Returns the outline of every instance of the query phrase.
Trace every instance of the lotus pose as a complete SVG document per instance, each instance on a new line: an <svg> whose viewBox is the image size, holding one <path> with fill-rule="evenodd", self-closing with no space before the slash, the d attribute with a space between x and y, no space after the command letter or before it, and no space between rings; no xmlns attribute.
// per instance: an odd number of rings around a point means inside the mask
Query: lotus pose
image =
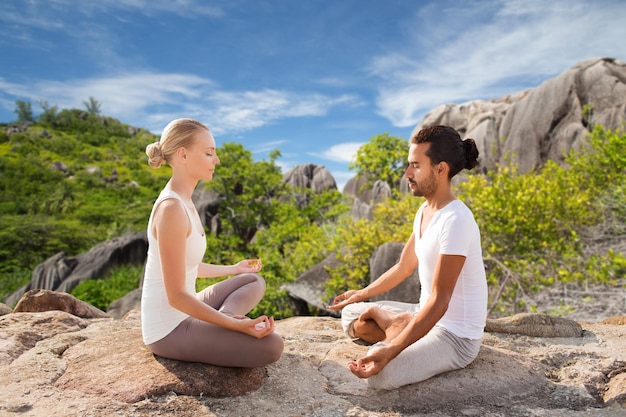
<svg viewBox="0 0 626 417"><path fill-rule="evenodd" d="M426 200L417 211L413 225L413 231L406 244L398 262L367 287L338 295L330 309L343 309L341 315L343 328L350 337L358 338L374 344L365 356L349 363L350 370L359 378L368 378L369 385L375 388L390 389L425 380L437 374L465 367L475 359L479 351L487 314L487 285L482 255L479 229L469 208L453 195L451 179L464 168L471 169L477 166L478 149L472 139L462 140L454 129L444 126L434 126L419 131L411 140L408 155L408 165L405 175L414 196L423 196ZM369 298L392 289L414 272L418 268L421 290L419 304L413 304L390 301L363 302Z"/></svg>
<svg viewBox="0 0 626 417"><path fill-rule="evenodd" d="M265 282L258 273L263 266L260 259L248 259L229 266L211 264L202 262L206 247L206 240L202 223L191 198L199 180L210 181L219 161L214 138L206 125L191 119L176 119L166 126L159 141L147 146L146 151L151 166L157 168L165 162L172 167L172 176L156 200L149 220L147 232L149 246L142 291L141 309L143 341L154 354L167 358L232 367L259 367L278 361L283 349L283 340L274 330L274 319L264 316L253 319L245 317L258 303L264 295ZM196 293L195 284L198 277L214 278L233 276Z"/></svg>

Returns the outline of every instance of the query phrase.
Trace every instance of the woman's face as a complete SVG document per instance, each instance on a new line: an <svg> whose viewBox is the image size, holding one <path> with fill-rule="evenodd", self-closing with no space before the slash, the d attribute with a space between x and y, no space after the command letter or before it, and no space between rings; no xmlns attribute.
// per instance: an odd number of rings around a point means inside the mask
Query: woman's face
<svg viewBox="0 0 626 417"><path fill-rule="evenodd" d="M203 129L194 134L194 138L193 145L189 148L188 157L189 158L188 165L196 177L201 180L208 181L212 179L215 167L220 161L216 153L216 144L211 132Z"/></svg>

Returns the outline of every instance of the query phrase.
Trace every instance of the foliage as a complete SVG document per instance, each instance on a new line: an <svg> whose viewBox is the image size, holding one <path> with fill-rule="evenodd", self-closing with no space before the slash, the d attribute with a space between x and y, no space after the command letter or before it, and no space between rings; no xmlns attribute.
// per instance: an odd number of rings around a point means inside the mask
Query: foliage
<svg viewBox="0 0 626 417"><path fill-rule="evenodd" d="M73 289L71 294L80 299L106 312L110 304L126 295L139 287L143 266L138 266L122 265L110 271L107 277L99 279L84 280Z"/></svg>
<svg viewBox="0 0 626 417"><path fill-rule="evenodd" d="M165 183L168 171L152 172L143 153L146 145L155 140L154 136L142 131L131 134L129 127L112 118L98 117L79 110L63 110L59 112L45 103L41 103L45 109L41 120L20 133L8 134L0 132L0 269L3 279L25 270L33 270L38 263L61 251L72 255L86 251L96 244L119 235L144 229L154 198ZM16 289L21 283L15 282L8 291Z"/></svg>
<svg viewBox="0 0 626 417"><path fill-rule="evenodd" d="M358 149L355 161L350 163L349 168L355 171L360 176L372 179L385 181L392 189L397 189L404 172L408 150L408 142L400 137L390 136L386 133L370 138L369 142L363 145Z"/></svg>
<svg viewBox="0 0 626 417"><path fill-rule="evenodd" d="M240 246L247 245L258 229L274 222L274 213L279 202L278 198L284 191L281 171L274 160L254 162L250 151L244 149L241 144L231 143L225 143L216 151L221 161L212 180L206 188L219 194L222 198L218 214L222 229L224 234L237 236L243 239ZM272 152L272 159L280 155Z"/></svg>
<svg viewBox="0 0 626 417"><path fill-rule="evenodd" d="M532 308L530 294L546 286L571 282L613 283L626 272L624 254L605 249L589 254L589 247L594 246L594 237L588 233L611 217L619 217L618 223L624 223L625 215L601 202L608 199L619 207L625 204L623 190L626 161L621 150L626 144L626 136L596 128L591 139L589 148L569 155L566 166L560 166L550 160L539 170L521 174L515 166L502 167L486 176L473 176L460 186L460 196L472 209L481 229L489 283L492 287L492 311L504 312L509 307L514 310Z"/></svg>
<svg viewBox="0 0 626 417"><path fill-rule="evenodd" d="M532 305L532 294L546 286L568 283L603 283L614 284L624 277L626 270L626 258L623 251L614 250L601 242L624 238L626 219L626 157L623 150L626 146L626 136L618 132L609 132L596 125L588 148L572 153L562 167L550 160L539 170L522 173L512 164L484 175L471 175L458 185L457 196L471 208L481 230L482 243L490 288L491 313L503 314L536 308ZM411 220L420 201L408 196L396 197L375 207L373 220L344 218L338 223L331 247L343 263L332 271L327 290L328 297L352 288L361 288L369 283L369 260L373 251L381 244L389 241L404 242L411 233Z"/></svg>
<svg viewBox="0 0 626 417"><path fill-rule="evenodd" d="M89 114L96 115L100 114L101 110L101 103L93 97L90 96L88 101L84 101L83 104L84 104L86 109Z"/></svg>
<svg viewBox="0 0 626 417"><path fill-rule="evenodd" d="M259 305L252 311L252 315L268 314L278 318L293 316L294 310L282 286L293 281L300 275L324 259L329 253L329 246L335 231L336 219L348 212L348 206L342 202L342 195L336 190L315 194L308 190L309 204L301 208L294 199L283 204L276 220L271 227L260 230L252 246L252 251L264 260L264 275L267 285L266 295Z"/></svg>
<svg viewBox="0 0 626 417"><path fill-rule="evenodd" d="M340 262L339 266L329 271L331 278L327 284L326 295L330 298L348 289L360 288L368 284L370 279L369 260L376 248L387 242L406 242L412 233L413 218L417 209L424 199L406 195L398 199L391 199L374 207L372 221L365 218L355 220L348 216L342 217L338 225L330 247Z"/></svg>
<svg viewBox="0 0 626 417"><path fill-rule="evenodd" d="M14 112L17 116L17 123L31 122L35 122L35 118L33 114L32 107L31 103L26 101L16 100L16 107Z"/></svg>
<svg viewBox="0 0 626 417"><path fill-rule="evenodd" d="M266 283L266 292L264 297L256 308L249 314L254 317L264 314L280 319L294 315L294 307L286 293L282 288L286 283L294 281L299 275L319 262L325 257L335 219L347 211L349 207L341 202L342 194L335 190L316 194L309 190L303 192L307 194L308 205L303 206L299 205L300 199L284 192L270 214L274 220L269 227L265 226L260 228L255 235L253 241L246 245L240 239L221 233L219 237L208 235L207 262L222 264L233 264L244 258L260 258L263 262L262 274ZM199 290L217 281L209 279L199 279L195 288Z"/></svg>
<svg viewBox="0 0 626 417"><path fill-rule="evenodd" d="M93 112L75 109L62 109L40 102L43 113L21 133L0 132L0 294L7 294L29 282L30 272L40 263L60 251L73 255L88 250L96 244L132 231L144 230L153 202L172 172L167 166L155 171L148 166L144 146L157 140L155 136ZM593 126L589 147L571 154L562 167L551 161L538 170L521 174L513 164L483 175L470 175L457 186L457 195L471 208L480 227L490 287L490 300L494 315L534 308L531 294L543 287L571 282L613 283L623 279L626 268L623 241L626 226L626 135ZM216 150L221 160L212 182L201 186L220 195L221 201L214 220L220 225L216 234L208 233L206 262L229 265L245 258L262 258L267 294L250 316L265 314L281 319L294 314L294 307L282 287L333 253L342 263L329 271L328 298L349 288L359 288L369 283L369 259L376 248L386 242L405 242L411 234L413 216L423 199L395 194L385 203L374 206L372 219L356 220L349 215L350 203L336 190L318 194L285 186L276 160L281 153L272 151L269 160L255 161L250 152L237 143L226 143ZM381 178L393 186L399 181L406 154L407 142L384 134L374 137L362 147L352 168L367 178ZM73 293L102 309L137 286L141 271L126 266L105 279L83 282ZM198 290L216 280L198 280Z"/></svg>

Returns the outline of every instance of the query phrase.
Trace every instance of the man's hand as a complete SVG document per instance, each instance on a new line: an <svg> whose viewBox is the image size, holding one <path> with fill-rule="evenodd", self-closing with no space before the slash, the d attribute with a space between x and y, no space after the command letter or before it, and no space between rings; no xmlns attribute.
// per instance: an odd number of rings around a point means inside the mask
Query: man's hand
<svg viewBox="0 0 626 417"><path fill-rule="evenodd" d="M327 306L328 310L340 310L347 305L353 303L358 302L364 300L361 296L360 291L356 290L350 290L346 292L335 297L333 301L333 305Z"/></svg>
<svg viewBox="0 0 626 417"><path fill-rule="evenodd" d="M381 372L390 360L395 356L389 346L383 345L384 346L377 347L366 356L355 361L350 361L348 367L353 374L360 378L368 378Z"/></svg>

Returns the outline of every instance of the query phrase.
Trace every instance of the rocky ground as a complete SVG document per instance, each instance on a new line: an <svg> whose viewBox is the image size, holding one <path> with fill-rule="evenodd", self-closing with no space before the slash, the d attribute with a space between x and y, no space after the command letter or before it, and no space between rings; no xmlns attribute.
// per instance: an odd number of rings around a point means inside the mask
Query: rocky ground
<svg viewBox="0 0 626 417"><path fill-rule="evenodd" d="M139 319L136 313L124 320L93 319L63 333L42 335L43 323L52 316L71 322L58 312L30 314L22 325L0 316L0 416L24 417L75 416L87 417L122 416L134 417L161 416L203 417L207 416L269 416L278 417L315 416L360 417L525 416L623 417L626 413L626 310L623 305L624 289L619 287L601 302L593 301L591 296L585 296L584 306L593 307L587 314L579 311L582 333L571 337L536 337L527 335L490 332L486 333L480 355L468 368L435 377L427 381L391 391L374 391L348 371L346 363L366 351L367 347L356 343L344 336L337 319L325 317L297 317L277 322L277 330L285 340L285 350L280 360L265 369L266 379L259 388L237 397L216 398L199 393L195 395L182 394L175 384L170 391L128 402L113 395L124 382L139 376L132 360L144 360L145 356L133 356L140 345ZM81 357L87 370L81 386L60 388L58 382L76 365L69 357ZM101 363L118 371L118 378L112 378ZM94 383L103 388L98 394L86 388ZM563 307L562 300L547 296L555 305ZM614 318L605 321L602 312L609 312ZM14 348L20 344L26 347L18 351Z"/></svg>

